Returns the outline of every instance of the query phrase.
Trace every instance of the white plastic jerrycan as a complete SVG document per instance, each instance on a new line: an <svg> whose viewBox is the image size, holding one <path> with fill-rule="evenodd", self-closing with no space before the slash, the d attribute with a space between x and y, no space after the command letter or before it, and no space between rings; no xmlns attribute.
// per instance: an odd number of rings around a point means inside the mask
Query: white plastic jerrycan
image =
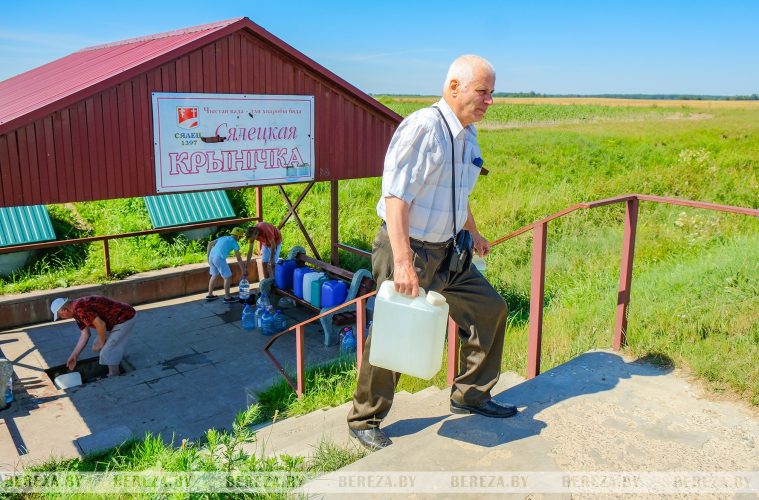
<svg viewBox="0 0 759 500"><path fill-rule="evenodd" d="M373 319L372 335L369 361L371 365L410 375L424 379L430 379L440 370L449 310L449 306L442 295L433 291L426 293L423 289L419 288L419 296L413 298L395 291L393 281L385 281L381 285L376 297Z"/></svg>

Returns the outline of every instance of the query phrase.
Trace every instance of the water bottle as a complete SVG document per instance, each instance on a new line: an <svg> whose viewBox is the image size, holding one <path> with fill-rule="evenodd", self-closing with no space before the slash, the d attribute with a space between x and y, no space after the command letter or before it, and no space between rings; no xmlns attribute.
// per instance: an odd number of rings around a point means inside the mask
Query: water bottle
<svg viewBox="0 0 759 500"><path fill-rule="evenodd" d="M270 305L270 301L268 295L262 292L259 297L257 302L257 306L255 312L255 328L262 329L262 322L261 320L263 315L266 310Z"/></svg>
<svg viewBox="0 0 759 500"><path fill-rule="evenodd" d="M12 389L12 375L10 376L8 380L4 395L6 405L8 405L13 402L14 399Z"/></svg>
<svg viewBox="0 0 759 500"><path fill-rule="evenodd" d="M239 283L239 297L240 301L247 301L250 296L250 285L247 279L244 276Z"/></svg>
<svg viewBox="0 0 759 500"><path fill-rule="evenodd" d="M255 329L256 328L260 330L262 329L262 319L263 315L267 308L259 301L255 311L254 318Z"/></svg>
<svg viewBox="0 0 759 500"><path fill-rule="evenodd" d="M341 338L340 342L341 346L340 350L342 355L347 355L352 353L356 351L357 345L357 341L352 328L350 327L345 327L341 334Z"/></svg>
<svg viewBox="0 0 759 500"><path fill-rule="evenodd" d="M255 310L250 304L246 304L243 310L242 315L242 328L246 330L252 330L256 328Z"/></svg>
<svg viewBox="0 0 759 500"><path fill-rule="evenodd" d="M261 293L257 301L257 304L265 309L266 308L270 305L271 305L271 302L267 293L261 292Z"/></svg>
<svg viewBox="0 0 759 500"><path fill-rule="evenodd" d="M274 324L275 332L279 332L283 331L288 328L288 324L287 317L283 313L281 309L277 309L274 318Z"/></svg>
<svg viewBox="0 0 759 500"><path fill-rule="evenodd" d="M262 334L266 336L270 336L277 332L274 329L274 321L273 323L275 313L272 306L269 306L264 312L261 318L261 328Z"/></svg>

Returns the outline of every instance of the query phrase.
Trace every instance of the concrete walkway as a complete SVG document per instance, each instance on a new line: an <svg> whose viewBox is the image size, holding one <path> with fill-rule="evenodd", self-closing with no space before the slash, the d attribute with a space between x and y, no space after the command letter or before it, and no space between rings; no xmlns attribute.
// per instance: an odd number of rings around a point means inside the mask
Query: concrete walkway
<svg viewBox="0 0 759 500"><path fill-rule="evenodd" d="M383 427L395 443L343 469L308 483L301 491L315 498L347 497L376 498L458 498L463 495L532 498L547 494L563 498L590 492L587 473L603 473L608 487L594 493L621 498L624 491L612 489L624 473L663 473L664 480L671 481L668 492L685 497L707 493L715 498L732 498L739 488L721 493L702 483L704 474L724 473L739 482L749 477L749 499L759 494L759 416L757 410L741 403L714 400L675 372L646 363L628 360L613 352L595 351L580 356L529 381L511 373L503 374L494 392L496 400L517 404L521 408L517 417L499 420L473 415L451 415L448 406L449 389L428 389L414 395L400 393ZM345 423L346 406L301 417L259 430L258 448L309 455L324 440L352 446ZM646 475L630 478L645 485Z"/></svg>
<svg viewBox="0 0 759 500"><path fill-rule="evenodd" d="M449 389L428 388L416 394L399 393L384 427L395 443L351 465L306 484L301 492L311 497L430 498L495 495L512 498L573 497L600 492L586 487L591 473L599 473L612 482L627 474L639 479L643 473L664 473L666 480L696 485L691 490L673 487L663 493L683 497L706 493L715 498L756 497L759 490L759 411L741 402L715 401L677 372L601 350L584 354L531 380L505 372L493 392L496 400L518 404L519 416L498 421L475 415L452 415L448 408ZM260 351L268 338L240 329L241 304L206 303L199 295L138 307L138 322L128 358L135 370L119 378L102 380L67 391L56 390L43 370L64 363L78 335L74 322L49 323L0 333L0 350L14 362L16 402L0 414L0 471L11 471L52 456L73 457L118 444L130 436L152 431L170 439L195 438L211 427L229 427L236 413L248 404L247 391L264 389L280 377ZM322 441L357 447L346 431L347 405L259 427L256 440L246 451L259 454L312 455ZM307 332L306 358L310 364L337 358L338 349L323 347L323 333L316 327ZM747 477L744 489L717 491L697 479L723 473L738 482ZM290 339L276 346L276 356L294 363L294 341ZM605 489L601 496L622 498L629 490ZM303 315L291 308L289 315Z"/></svg>
<svg viewBox="0 0 759 500"><path fill-rule="evenodd" d="M0 412L0 471L14 471L29 463L42 461L52 457L73 457L117 445L133 435L140 437L146 432L159 433L167 440L199 437L209 428L230 428L236 414L250 403L249 394L267 388L281 377L261 350L269 338L241 328L242 304L227 305L220 300L208 303L199 294L137 307L136 325L126 359L135 369L121 377L101 380L64 391L56 389L44 370L65 363L80 334L73 320L38 325L0 332L0 351L14 363L14 402L10 408ZM315 326L306 330L306 360L309 365L337 358L338 347L324 347L321 329ZM274 354L287 367L294 367L294 337L285 337L272 347ZM296 309L284 309L294 322L309 315ZM91 350L94 334L79 360L96 356Z"/></svg>

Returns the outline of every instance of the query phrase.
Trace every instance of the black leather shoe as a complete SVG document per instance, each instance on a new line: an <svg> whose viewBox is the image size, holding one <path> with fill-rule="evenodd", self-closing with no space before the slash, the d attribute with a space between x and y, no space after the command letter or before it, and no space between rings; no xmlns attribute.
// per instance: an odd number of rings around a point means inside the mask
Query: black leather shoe
<svg viewBox="0 0 759 500"><path fill-rule="evenodd" d="M357 439L362 446L372 451L378 450L386 447L392 444L392 442L385 433L385 432L378 428L372 428L363 430L351 429L350 430L351 435Z"/></svg>
<svg viewBox="0 0 759 500"><path fill-rule="evenodd" d="M468 405L457 403L451 399L450 404L450 411L455 414L469 414L473 413L482 415L487 417L498 418L505 418L513 416L518 413L516 406L508 404L500 404L495 402L491 399L478 405Z"/></svg>

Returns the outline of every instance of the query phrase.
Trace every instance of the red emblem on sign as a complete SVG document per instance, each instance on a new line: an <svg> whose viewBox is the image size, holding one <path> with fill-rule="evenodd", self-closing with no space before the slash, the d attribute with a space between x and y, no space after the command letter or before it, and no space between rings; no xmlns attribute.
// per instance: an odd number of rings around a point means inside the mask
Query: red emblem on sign
<svg viewBox="0 0 759 500"><path fill-rule="evenodd" d="M177 107L177 123L180 128L186 129L190 129L194 128L198 126L198 107Z"/></svg>

